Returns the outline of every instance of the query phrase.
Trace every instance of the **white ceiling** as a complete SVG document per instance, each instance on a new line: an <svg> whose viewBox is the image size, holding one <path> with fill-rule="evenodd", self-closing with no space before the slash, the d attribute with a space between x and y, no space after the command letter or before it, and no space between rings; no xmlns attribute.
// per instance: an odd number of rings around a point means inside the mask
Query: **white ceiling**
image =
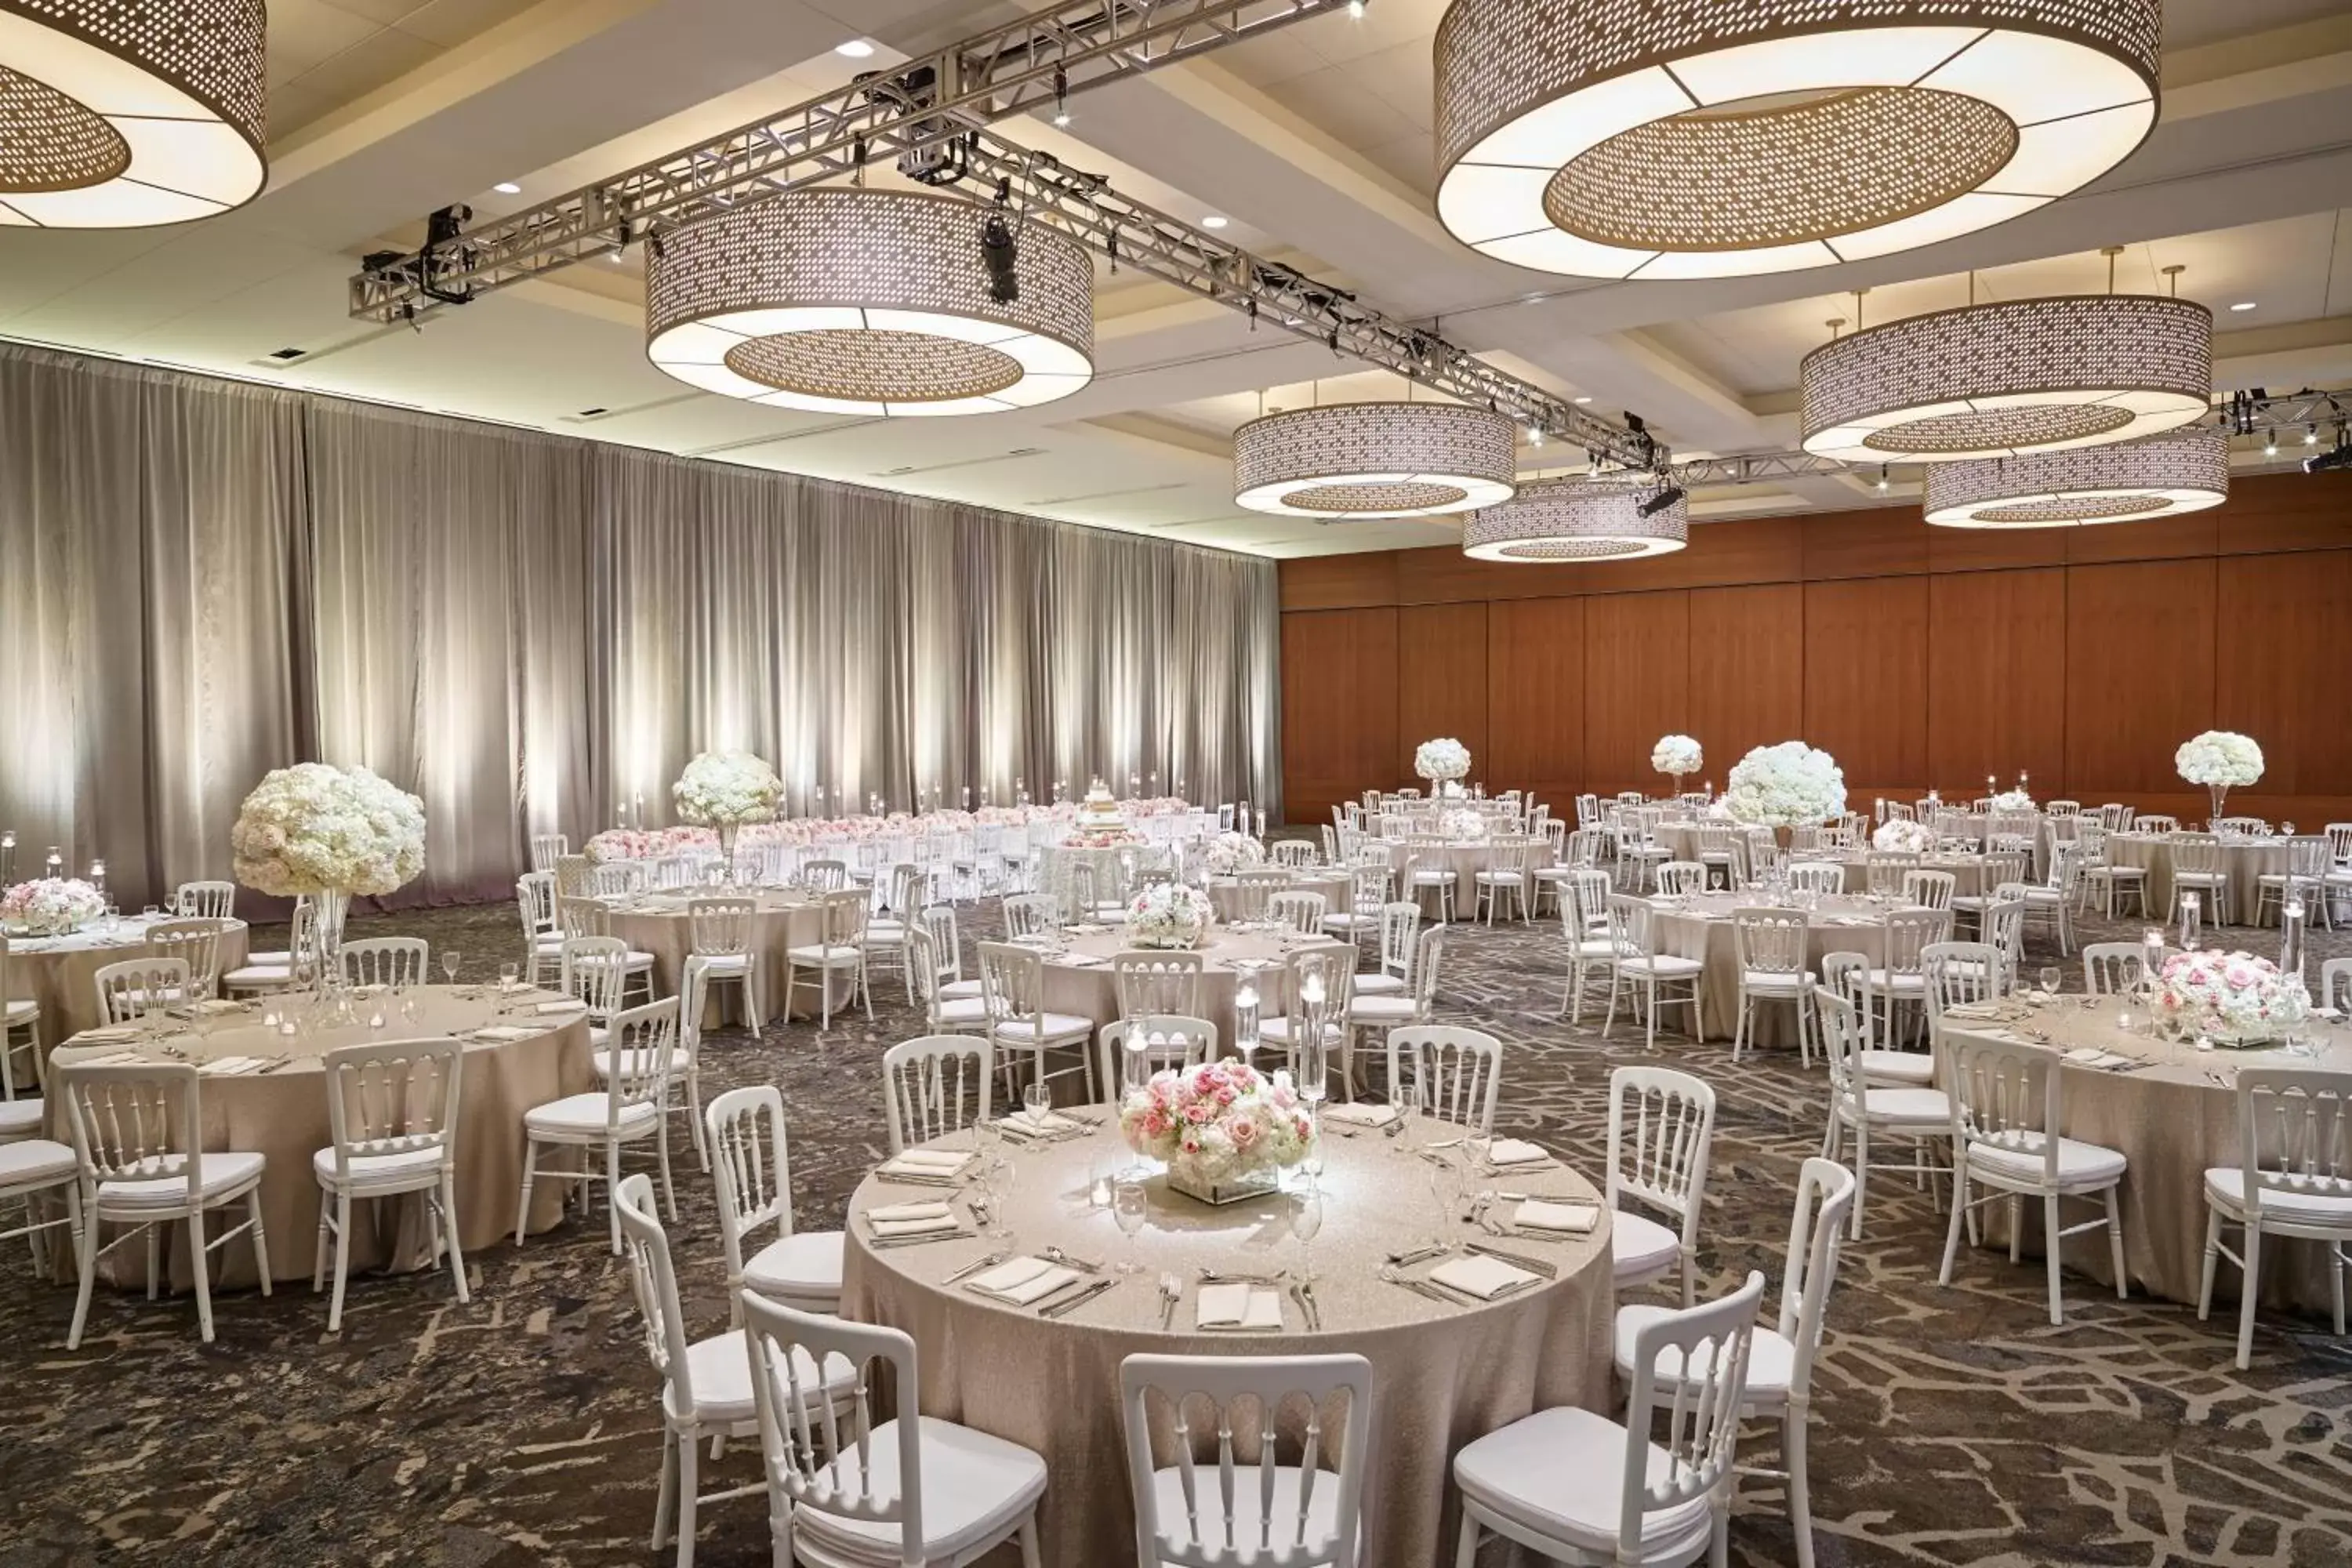
<svg viewBox="0 0 2352 1568"><path fill-rule="evenodd" d="M1133 274L1097 275L1097 377L1076 397L1022 414L898 422L791 414L694 393L646 363L636 264L588 263L439 315L421 332L352 321L343 286L363 250L415 239L423 213L454 200L490 214L539 200L838 85L849 76L1018 14L1003 0L272 0L272 188L248 209L190 228L129 234L0 233L0 334L1278 555L1442 542L1455 531L1442 520L1323 525L1240 512L1230 503L1229 432L1261 408L1398 395L1398 381ZM1445 237L1430 212L1430 38L1444 0L1373 0L1360 21L1335 15L1076 99L1066 132L1030 118L1007 132L1180 216L1226 216L1225 237L1338 281L1599 411L1638 410L1681 452L1771 451L1794 445L1795 364L1833 316L1877 321L1965 300L1972 268L1979 299L2105 287L2104 245L2120 245L2118 287L2162 288L2161 267L2181 264L2180 290L2218 308L2223 385L2352 386L2352 6L2340 0L2168 0L2165 114L2147 148L2089 192L2005 226L1926 250L1837 269L1700 283L1607 283L1537 275L1475 256ZM1879 502L1863 481L1831 478L1701 494L1700 517ZM873 60L848 61L831 50L852 36L881 46ZM1562 459L1558 447L1522 454L1529 472Z"/></svg>

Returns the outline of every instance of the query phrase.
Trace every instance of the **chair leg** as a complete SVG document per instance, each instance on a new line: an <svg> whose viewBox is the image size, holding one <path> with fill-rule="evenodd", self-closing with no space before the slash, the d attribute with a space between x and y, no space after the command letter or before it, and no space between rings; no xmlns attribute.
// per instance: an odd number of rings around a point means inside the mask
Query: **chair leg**
<svg viewBox="0 0 2352 1568"><path fill-rule="evenodd" d="M458 1300L463 1303L470 1302L470 1291L462 1253L454 1189L454 1173L445 1170L441 1180L440 1194L439 1223L446 1235L449 1264Z"/></svg>
<svg viewBox="0 0 2352 1568"><path fill-rule="evenodd" d="M2221 1235L2225 1221L2221 1211L2209 1205L2208 1219L2202 1258L2197 1315L2200 1322L2209 1321L2211 1299L2218 1266Z"/></svg>
<svg viewBox="0 0 2352 1568"><path fill-rule="evenodd" d="M2123 1234L2119 1213L2117 1186L2109 1186L2104 1193L2105 1205L2116 1296L2119 1300L2127 1300L2127 1281Z"/></svg>
<svg viewBox="0 0 2352 1568"><path fill-rule="evenodd" d="M320 1216L314 1247L314 1264L312 1288L314 1295L323 1290L330 1235L332 1227L331 1211L326 1200L328 1194L322 1191L320 1207Z"/></svg>
<svg viewBox="0 0 2352 1568"><path fill-rule="evenodd" d="M1788 1473L1788 1509L1795 1543L1797 1568L1814 1568L1815 1557L1811 1512L1807 1447L1808 1404L1803 1398L1791 1398L1784 1409L1782 1426L1783 1453Z"/></svg>
<svg viewBox="0 0 2352 1568"><path fill-rule="evenodd" d="M1938 1279L1939 1286L1949 1287L1962 1232L1965 1215L1968 1207L1966 1170L1964 1162L1956 1174L1955 1188L1955 1201L1948 1228L1947 1240Z"/></svg>
<svg viewBox="0 0 2352 1568"><path fill-rule="evenodd" d="M656 1142L666 1210L670 1224L674 1226L679 1222L674 1191L667 1133L667 1119L666 1115L661 1120L657 1131ZM613 1180L617 1184L617 1148ZM608 1187L608 1201L617 1188Z"/></svg>
<svg viewBox="0 0 2352 1568"><path fill-rule="evenodd" d="M523 1244L526 1234L535 1173L535 1166L540 1146L536 1139L527 1139L526 1159L520 1186L515 1239L518 1247Z"/></svg>
<svg viewBox="0 0 2352 1568"><path fill-rule="evenodd" d="M79 1276L77 1301L67 1340L68 1350L77 1349L82 1338L93 1290L100 1222L93 1206L84 1227L77 1259Z"/></svg>
<svg viewBox="0 0 2352 1568"><path fill-rule="evenodd" d="M668 1525L677 1489L677 1452L680 1445L677 1435L666 1430L663 1435L664 1449L656 1499L656 1510L650 1547L655 1552L660 1551L668 1541Z"/></svg>
<svg viewBox="0 0 2352 1568"><path fill-rule="evenodd" d="M1465 1509L1457 1542L1454 1568L1475 1568L1479 1543L1480 1529L1475 1521L1469 1517Z"/></svg>
<svg viewBox="0 0 2352 1568"><path fill-rule="evenodd" d="M2259 1293L2259 1271L2261 1232L2258 1225L2249 1222L2243 1229L2242 1295L2236 1363L2239 1371L2249 1370L2255 1315Z"/></svg>
<svg viewBox="0 0 2352 1568"><path fill-rule="evenodd" d="M2061 1236L2060 1199L2056 1193L2044 1194L2043 1204L2048 1302L2051 1322L2053 1327L2063 1326L2063 1306L2061 1288Z"/></svg>
<svg viewBox="0 0 2352 1568"><path fill-rule="evenodd" d="M620 1179L620 1151L618 1142L608 1140L605 1145L605 1188L607 1199L609 1237L612 1253L615 1257L623 1255L623 1244L617 1219L617 1185ZM671 1217L675 1224L674 1212Z"/></svg>
<svg viewBox="0 0 2352 1568"><path fill-rule="evenodd" d="M1042 1563L1035 1516L1034 1511L1024 1519L1018 1532L1018 1540L1024 1568L1041 1568Z"/></svg>
<svg viewBox="0 0 2352 1568"><path fill-rule="evenodd" d="M346 1290L352 1215L352 1201L348 1192L339 1191L335 1195L335 1237L332 1292L330 1308L329 1332L338 1332Z"/></svg>
<svg viewBox="0 0 2352 1568"><path fill-rule="evenodd" d="M158 1300L161 1228L159 1224L149 1223L145 1231L146 1289L148 1300L152 1302Z"/></svg>
<svg viewBox="0 0 2352 1568"><path fill-rule="evenodd" d="M205 1247L204 1210L199 1206L186 1216L186 1233L194 1278L194 1288L202 1342L210 1343L214 1339L214 1326L208 1275L208 1259Z"/></svg>
<svg viewBox="0 0 2352 1568"><path fill-rule="evenodd" d="M1856 1177L1854 1198L1850 1223L1850 1239L1859 1240L1861 1237L1869 1167L1867 1117L1858 1119L1853 1128L1855 1149L1854 1171Z"/></svg>
<svg viewBox="0 0 2352 1568"><path fill-rule="evenodd" d="M677 1508L677 1568L692 1568L696 1535L698 1479L698 1449L692 1432L680 1433L675 1444L678 1476Z"/></svg>

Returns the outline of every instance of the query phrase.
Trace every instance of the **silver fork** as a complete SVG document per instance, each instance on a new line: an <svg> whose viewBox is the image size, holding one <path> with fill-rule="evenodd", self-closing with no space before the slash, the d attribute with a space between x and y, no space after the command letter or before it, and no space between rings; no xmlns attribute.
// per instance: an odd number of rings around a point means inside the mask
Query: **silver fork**
<svg viewBox="0 0 2352 1568"><path fill-rule="evenodd" d="M1088 1274L1100 1274L1103 1266L1098 1262L1080 1258L1066 1252L1058 1246L1049 1246L1043 1249L1043 1256L1049 1261L1077 1269Z"/></svg>
<svg viewBox="0 0 2352 1568"><path fill-rule="evenodd" d="M1162 1299L1160 1326L1164 1332L1172 1326L1173 1316L1182 1299L1183 1288L1181 1277L1172 1271L1162 1271L1159 1280L1159 1290Z"/></svg>

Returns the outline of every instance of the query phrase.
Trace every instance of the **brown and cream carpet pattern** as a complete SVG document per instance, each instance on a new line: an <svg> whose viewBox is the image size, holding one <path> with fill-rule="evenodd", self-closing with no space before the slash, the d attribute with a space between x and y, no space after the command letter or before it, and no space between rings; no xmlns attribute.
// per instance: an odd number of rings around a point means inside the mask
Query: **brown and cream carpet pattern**
<svg viewBox="0 0 2352 1568"><path fill-rule="evenodd" d="M461 1308L436 1274L354 1279L341 1334L325 1333L323 1303L299 1288L219 1299L217 1342L200 1346L190 1303L101 1291L81 1349L63 1350L72 1291L34 1280L21 1243L0 1248L0 1568L132 1561L286 1568L324 1563L575 1568L657 1562L648 1544L660 1451L657 1396L623 1263L608 1254L602 1215L470 1256L476 1300ZM2231 1366L2233 1324L2141 1298L2120 1303L2077 1277L2063 1330L2047 1326L2040 1267L1977 1254L1949 1289L1935 1284L1944 1226L1925 1194L1890 1182L1874 1187L1869 1237L1845 1250L1811 1427L1822 1567L2342 1568L2352 1563L2352 1348L2320 1321L2264 1316L2251 1373ZM1557 923L1469 931L1447 951L1440 1017L1493 1030L1507 1041L1501 1121L1600 1175L1609 1068L1645 1055L1622 1023L1613 1040L1555 1019L1564 972ZM877 1018L714 1037L704 1047L705 1095L747 1081L777 1082L790 1109L799 1222L837 1226L841 1203L887 1141L877 1064L884 1046L921 1028L888 980L877 985ZM1781 1052L1732 1065L1727 1045L1662 1037L1657 1057L1706 1075L1722 1096L1700 1270L1703 1295L1763 1268L1777 1292L1795 1169L1818 1142L1824 1084ZM683 1160L677 1251L693 1331L723 1328L722 1274L710 1185ZM461 950L467 978L487 977L520 946L511 910L501 906L354 923L353 934L408 931ZM747 1499L705 1508L696 1560L709 1568L770 1563L764 1506ZM1733 1561L1755 1568L1794 1562L1778 1482L1748 1479L1732 1528ZM705 1488L756 1479L756 1458L740 1450L704 1470ZM2352 952L2352 940L2317 934L2325 952ZM2267 952L2276 933L2230 933ZM1754 1458L1778 1458L1759 1427ZM971 913L966 940L994 921Z"/></svg>

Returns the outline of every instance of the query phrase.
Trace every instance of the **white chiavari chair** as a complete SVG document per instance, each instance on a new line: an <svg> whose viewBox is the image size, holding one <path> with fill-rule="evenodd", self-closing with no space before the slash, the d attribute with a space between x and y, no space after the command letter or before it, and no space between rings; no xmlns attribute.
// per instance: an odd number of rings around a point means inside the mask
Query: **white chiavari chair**
<svg viewBox="0 0 2352 1568"><path fill-rule="evenodd" d="M866 972L867 950L864 941L871 903L866 889L845 887L822 895L822 935L819 942L787 947L785 956L784 1007L788 1017L802 970L810 972L820 993L820 1029L828 1029L835 999L834 977L836 973L848 975L851 988L842 1004L862 999L869 1024L873 1017L871 992Z"/></svg>
<svg viewBox="0 0 2352 1568"><path fill-rule="evenodd" d="M1607 1201L1612 1213L1612 1256L1617 1292L1680 1272L1683 1304L1694 1301L1697 1232L1710 1163L1716 1097L1712 1088L1696 1076L1670 1068L1622 1065L1612 1070L1607 1142ZM1624 1205L1627 1198L1664 1214L1675 1223L1671 1228Z"/></svg>
<svg viewBox="0 0 2352 1568"><path fill-rule="evenodd" d="M1121 1018L1135 1018L1151 1015L1200 1016L1202 1012L1202 977L1206 960L1200 952L1133 949L1114 953L1110 964L1116 998Z"/></svg>
<svg viewBox="0 0 2352 1568"><path fill-rule="evenodd" d="M795 1226L786 1115L780 1090L771 1083L731 1089L715 1099L704 1113L702 1129L711 1152L731 1321L740 1324L740 1291L749 1289L811 1312L837 1312L842 1288L845 1237L842 1230L804 1230ZM772 1224L776 1234L763 1245L757 1244L757 1234ZM885 1079L891 1077L889 1056L885 1054Z"/></svg>
<svg viewBox="0 0 2352 1568"><path fill-rule="evenodd" d="M1474 919L1482 909L1490 929L1499 907L1507 900L1515 910L1515 919L1527 920L1529 913L1529 865L1536 841L1522 837L1504 837L1491 841L1488 867L1473 874Z"/></svg>
<svg viewBox="0 0 2352 1568"><path fill-rule="evenodd" d="M2284 841L2284 864L2279 871L2259 873L2256 878L2257 898L2253 924L2264 925L2267 911L2278 910L2283 923L2284 905L2298 900L2304 904L2307 920L2333 924L2323 893L2332 866L2328 840L2320 837L2294 837Z"/></svg>
<svg viewBox="0 0 2352 1568"><path fill-rule="evenodd" d="M1103 1026L1097 1036L1097 1070L1106 1102L1117 1106L1127 1082L1129 1053L1139 1053L1133 1065L1146 1076L1166 1069L1180 1069L1218 1058L1219 1038L1215 1025L1202 1018L1175 1015L1150 1015L1116 1020Z"/></svg>
<svg viewBox="0 0 2352 1568"><path fill-rule="evenodd" d="M172 910L184 920L231 921L235 918L234 910L236 887L234 882L224 880L194 880L178 884L172 903Z"/></svg>
<svg viewBox="0 0 2352 1568"><path fill-rule="evenodd" d="M1491 1137L1500 1083L1502 1041L1491 1034L1467 1027L1421 1024L1391 1029L1386 1041L1388 1079L1391 1101L1478 1137Z"/></svg>
<svg viewBox="0 0 2352 1568"><path fill-rule="evenodd" d="M1811 1000L1815 981L1808 965L1811 919L1805 911L1778 908L1736 909L1732 914L1735 958L1739 976L1738 1012L1732 1051L1735 1063L1742 1056L1757 1005L1786 1002L1793 1006L1801 1064L1810 1068L1811 1059Z"/></svg>
<svg viewBox="0 0 2352 1568"><path fill-rule="evenodd" d="M291 914L289 948L281 952L248 952L246 964L225 973L221 979L222 989L233 998L248 994L282 992L312 983L315 971L315 910L309 898L297 899Z"/></svg>
<svg viewBox="0 0 2352 1568"><path fill-rule="evenodd" d="M1273 894L1267 899L1265 919L1299 936L1313 936L1320 934L1328 903L1326 896L1318 890L1286 889Z"/></svg>
<svg viewBox="0 0 2352 1568"><path fill-rule="evenodd" d="M1361 943L1368 936L1376 942L1382 929L1384 907L1390 902L1389 892L1392 874L1383 857L1377 864L1356 864L1349 868L1347 909L1327 912L1322 922L1323 931L1335 938Z"/></svg>
<svg viewBox="0 0 2352 1568"><path fill-rule="evenodd" d="M1607 904L1612 954L1610 1003L1602 1032L1605 1038L1612 1027L1620 991L1632 991L1636 1010L1645 1025L1644 1047L1654 1051L1658 1009L1663 1005L1689 1007L1693 1037L1704 1041L1704 1022L1698 987L1705 965L1698 960L1658 952L1655 943L1655 911L1647 900L1612 894Z"/></svg>
<svg viewBox="0 0 2352 1568"><path fill-rule="evenodd" d="M102 965L92 976L99 1015L103 1024L113 1026L139 1023L147 1013L179 1004L188 994L190 965L184 957L144 957Z"/></svg>
<svg viewBox="0 0 2352 1568"><path fill-rule="evenodd" d="M1928 943L1948 940L1952 921L1948 911L1922 909L1889 910L1881 919L1882 958L1864 973L1866 997L1874 1018L1871 1030L1877 1038L1891 1042L1897 1037L1899 1009L1906 1005L1918 1006L1917 1021L1923 1033L1925 985L1920 968L1922 952Z"/></svg>
<svg viewBox="0 0 2352 1568"><path fill-rule="evenodd" d="M1616 948L1612 937L1608 909L1612 884L1609 874L1596 868L1579 868L1563 886L1559 909L1570 971L1559 1016L1579 1024L1591 974L1597 973L1613 982Z"/></svg>
<svg viewBox="0 0 2352 1568"><path fill-rule="evenodd" d="M1914 907L1948 911L1952 910L1954 894L1958 879L1956 874L1945 871L1915 869L1905 872L1899 894L1906 903Z"/></svg>
<svg viewBox="0 0 2352 1568"><path fill-rule="evenodd" d="M556 922L554 878L551 871L533 870L516 880L516 899L524 938L524 978L530 985L540 985L544 969L558 961L563 936Z"/></svg>
<svg viewBox="0 0 2352 1568"><path fill-rule="evenodd" d="M1838 1162L1848 1133L1853 1138L1854 1154L1851 1163L1857 1180L1850 1234L1860 1238L1867 1177L1873 1169L1933 1180L1942 1173L1932 1158L1937 1142L1949 1134L1951 1110L1944 1091L1916 1084L1874 1083L1864 1066L1866 1037L1862 1014L1847 997L1826 984L1816 992L1815 1006L1822 1029L1832 1090L1821 1157ZM1872 1159L1872 1140L1899 1139L1910 1144L1914 1158L1906 1164L1887 1164Z"/></svg>
<svg viewBox="0 0 2352 1568"><path fill-rule="evenodd" d="M327 1331L339 1331L346 1295L354 1202L422 1195L432 1258L437 1263L445 1250L458 1302L470 1301L456 1203L456 1150L462 1096L463 1047L453 1037L426 1037L341 1047L325 1053L321 1074L328 1102L331 1145L313 1153L312 1169L322 1195L314 1255L313 1295L323 1288L331 1245L333 1279Z"/></svg>
<svg viewBox="0 0 2352 1568"><path fill-rule="evenodd" d="M2320 1241L2332 1287L2335 1333L2340 1339L2347 1333L2346 1272L2352 1265L2352 1071L2247 1066L2236 1073L2240 1163L2205 1170L2202 1188L2208 1211L2198 1315L2200 1321L2209 1317L2218 1259L2226 1257L2242 1276L2235 1365L2250 1369L2263 1237ZM2230 1252L2222 1233L2231 1226L2242 1231L2242 1252Z"/></svg>
<svg viewBox="0 0 2352 1568"><path fill-rule="evenodd" d="M1692 897L1705 892L1707 874L1706 867L1696 861L1667 861L1655 866L1654 876L1656 890L1660 895L1669 897Z"/></svg>
<svg viewBox="0 0 2352 1568"><path fill-rule="evenodd" d="M2046 883L2028 884L2023 893L2027 918L2040 917L2047 920L2063 955L2072 955L2074 936L2072 920L2073 905L2079 893L2079 847L2071 844L2057 846L2053 852L2051 868Z"/></svg>
<svg viewBox="0 0 2352 1568"><path fill-rule="evenodd" d="M1096 1029L1091 1017L1050 1011L1045 1005L1045 959L1036 950L1009 943L983 942L980 946L980 963L990 1037L996 1050L999 1068L1012 1077L1021 1058L1029 1061L1034 1080L1043 1082L1075 1072L1084 1077L1086 1101L1095 1100L1094 1064L1090 1045ZM1048 1070L1048 1053L1074 1049L1076 1064Z"/></svg>
<svg viewBox="0 0 2352 1568"><path fill-rule="evenodd" d="M383 937L347 941L340 951L343 980L351 985L408 989L430 982L430 946L426 939L408 937Z"/></svg>
<svg viewBox="0 0 2352 1568"><path fill-rule="evenodd" d="M569 838L562 833L533 834L529 840L529 865L531 873L551 873L558 860L570 853Z"/></svg>
<svg viewBox="0 0 2352 1568"><path fill-rule="evenodd" d="M741 992L743 1016L755 1039L762 1034L763 1018L758 977L758 960L752 949L759 907L755 900L742 896L694 897L687 906L691 947L684 967L687 974L697 977L706 995L713 985L733 984Z"/></svg>
<svg viewBox="0 0 2352 1568"><path fill-rule="evenodd" d="M516 1244L521 1246L528 1232L531 1194L538 1181L581 1184L584 1209L597 1182L606 1184L611 1246L617 1256L622 1245L618 1215L610 1197L621 1183L620 1162L624 1147L652 1138L656 1143L666 1203L674 1221L676 1213L667 1146L667 1074L675 1053L679 1000L675 996L619 1012L610 1022L605 1048L613 1064L600 1090L580 1093L532 1108L525 1113L526 1155L519 1195ZM581 1149L585 1156L603 1151L602 1170L584 1158L581 1170L538 1169L541 1147Z"/></svg>

